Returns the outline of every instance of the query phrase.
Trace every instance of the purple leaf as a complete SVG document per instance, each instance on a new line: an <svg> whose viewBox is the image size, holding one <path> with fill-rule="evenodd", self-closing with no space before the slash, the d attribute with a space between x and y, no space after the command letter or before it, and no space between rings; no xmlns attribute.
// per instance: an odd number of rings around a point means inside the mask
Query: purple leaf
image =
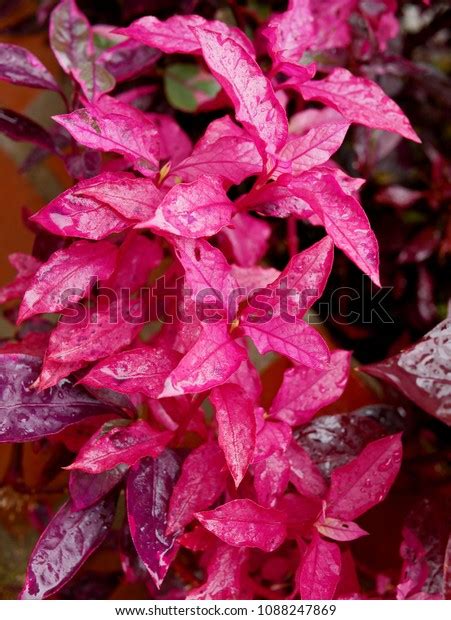
<svg viewBox="0 0 451 620"><path fill-rule="evenodd" d="M210 399L216 410L216 419L218 427L218 442L225 455L228 467L234 480L236 488L240 484L254 455L256 432L256 423L254 411L254 405L240 386L229 383L215 388L210 395Z"/></svg>
<svg viewBox="0 0 451 620"><path fill-rule="evenodd" d="M92 506L102 499L117 485L121 482L128 470L128 466L124 465L119 465L113 469L97 474L89 474L79 470L74 470L70 472L69 481L69 492L74 510L83 510Z"/></svg>
<svg viewBox="0 0 451 620"><path fill-rule="evenodd" d="M355 523L351 521L344 521L331 517L325 517L315 524L316 529L325 537L338 541L349 541L357 539L368 534L369 533L361 528Z"/></svg>
<svg viewBox="0 0 451 620"><path fill-rule="evenodd" d="M60 89L53 77L42 63L30 52L26 49L16 45L4 43L0 43L0 79L9 82L19 85L50 90L60 92Z"/></svg>
<svg viewBox="0 0 451 620"><path fill-rule="evenodd" d="M227 544L236 547L255 547L267 552L273 551L281 545L286 535L285 515L276 509L263 507L248 499L238 499L229 502L213 510L197 513L196 517L205 528Z"/></svg>
<svg viewBox="0 0 451 620"><path fill-rule="evenodd" d="M82 388L76 387L69 381L63 381L53 388L40 392L31 387L38 376L42 362L40 358L24 354L0 354L0 442L19 442L30 441L57 433L69 425L79 422L91 417L115 412L113 408L102 403L85 392Z"/></svg>
<svg viewBox="0 0 451 620"><path fill-rule="evenodd" d="M127 40L104 50L98 57L96 62L100 63L114 78L118 83L132 79L146 72L157 63L161 55L159 51L148 47L132 40Z"/></svg>
<svg viewBox="0 0 451 620"><path fill-rule="evenodd" d="M251 55L255 53L252 44L246 35L238 28L230 27L221 21L215 20L207 20L198 15L175 15L162 22L154 16L147 16L137 20L127 28L118 28L115 32L124 35L167 53L201 54L201 48L195 30L196 26L202 27L206 26L216 32L231 38Z"/></svg>
<svg viewBox="0 0 451 620"><path fill-rule="evenodd" d="M321 473L306 451L293 441L286 452L286 456L290 465L290 480L300 494L309 497L319 497L323 496L327 489L325 481Z"/></svg>
<svg viewBox="0 0 451 620"><path fill-rule="evenodd" d="M341 565L341 557L340 548L336 544L325 541L317 534L315 534L302 559L297 577L299 589L302 599L309 600L329 600L333 598L340 577Z"/></svg>
<svg viewBox="0 0 451 620"><path fill-rule="evenodd" d="M86 386L98 388L107 388L121 393L130 394L142 393L151 398L157 398L163 388L167 377L175 367L180 358L180 354L159 348L139 347L110 356L105 360L98 363L80 382Z"/></svg>
<svg viewBox="0 0 451 620"><path fill-rule="evenodd" d="M42 127L34 121L19 113L5 108L0 108L0 132L4 134L9 138L15 141L24 141L33 143L49 151L55 151L55 146L52 136Z"/></svg>
<svg viewBox="0 0 451 620"><path fill-rule="evenodd" d="M333 70L326 79L305 82L297 87L305 100L317 100L336 109L350 122L359 123L372 128L390 131L397 133L416 142L421 142L402 111L396 103L386 95L379 85L368 79L354 76L346 69L338 67Z"/></svg>
<svg viewBox="0 0 451 620"><path fill-rule="evenodd" d="M84 241L79 241L72 244L69 248L56 251L45 264L41 266L33 277L25 294L19 310L18 324L36 314L56 312L86 296L96 279L100 280L109 277L113 272L116 262L117 249L113 244L104 241L95 243Z"/></svg>
<svg viewBox="0 0 451 620"><path fill-rule="evenodd" d="M238 600L244 598L242 595L242 575L247 555L246 549L233 547L228 545L220 544L215 550L207 565L207 572L208 576L206 582L199 587L191 590L186 597L186 600Z"/></svg>
<svg viewBox="0 0 451 620"><path fill-rule="evenodd" d="M366 372L390 383L396 387L420 407L449 426L451 425L451 390L449 376L450 361L449 348L451 340L451 319L448 318L441 322L428 333L417 343L397 355L388 358L381 362L361 367Z"/></svg>
<svg viewBox="0 0 451 620"><path fill-rule="evenodd" d="M237 370L241 363L247 359L246 351L232 339L228 333L226 323L218 324L205 324L198 339L168 378L164 389L158 397L164 397L175 396L186 393L198 393L222 384Z"/></svg>
<svg viewBox="0 0 451 620"><path fill-rule="evenodd" d="M127 508L130 531L135 547L157 588L159 588L177 552L178 548L175 537L166 533L169 501L173 491L174 485L179 474L179 462L174 452L167 450L157 459L145 459L131 469L127 478Z"/></svg>
<svg viewBox="0 0 451 620"><path fill-rule="evenodd" d="M81 144L87 147L107 152L117 153L125 157L129 163L146 176L154 174L157 167L159 154L158 131L153 122L141 112L123 103L102 96L102 105L92 105L88 108L82 108L68 114L55 116L54 120L62 126ZM123 140L126 134L127 139Z"/></svg>
<svg viewBox="0 0 451 620"><path fill-rule="evenodd" d="M332 473L330 489L327 498L327 515L346 520L353 520L384 499L397 476L401 464L402 446L400 433L369 443L360 454L360 455L345 465L336 469Z"/></svg>
<svg viewBox="0 0 451 620"><path fill-rule="evenodd" d="M110 496L96 505L84 510L74 511L70 501L66 502L55 515L39 539L30 557L27 569L25 585L20 597L22 599L44 599L57 592L75 574L90 555L96 550L106 537L113 522L115 511L115 503L114 498Z"/></svg>
<svg viewBox="0 0 451 620"><path fill-rule="evenodd" d="M210 441L193 450L184 461L181 473L172 494L169 506L167 534L177 533L184 528L194 517L195 512L209 508L219 497L225 489L227 474L223 453L215 442Z"/></svg>
<svg viewBox="0 0 451 620"><path fill-rule="evenodd" d="M338 399L344 391L350 371L350 359L351 353L347 351L336 350L331 353L330 365L324 370L316 370L300 365L286 371L282 384L272 403L270 413L274 418L285 421L292 426L298 426L307 422L322 408Z"/></svg>
<svg viewBox="0 0 451 620"><path fill-rule="evenodd" d="M206 27L197 27L195 31L200 42L204 59L215 77L222 86L234 104L236 117L250 133L255 140L261 152L275 153L286 143L288 128L285 112L275 95L270 82L262 72L258 64L237 42L230 38L226 38Z"/></svg>
<svg viewBox="0 0 451 620"><path fill-rule="evenodd" d="M204 175L191 183L174 185L164 197L158 207L153 218L139 224L137 228L150 228L157 232L161 231L189 238L207 237L215 234L230 222L234 208L233 204L227 196L220 178Z"/></svg>
<svg viewBox="0 0 451 620"><path fill-rule="evenodd" d="M143 420L139 420L127 426L119 425L112 426L108 423L98 430L83 447L72 464L65 469L78 470L92 474L99 474L113 469L119 465L133 466L139 460L148 456L155 458L161 454L172 436L170 432L158 432L154 430Z"/></svg>

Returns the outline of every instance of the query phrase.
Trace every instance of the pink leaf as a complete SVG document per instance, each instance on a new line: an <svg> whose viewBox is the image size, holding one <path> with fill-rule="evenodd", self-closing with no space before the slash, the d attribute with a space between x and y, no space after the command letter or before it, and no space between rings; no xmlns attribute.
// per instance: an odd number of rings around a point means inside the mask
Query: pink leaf
<svg viewBox="0 0 451 620"><path fill-rule="evenodd" d="M386 95L379 85L368 79L352 75L346 68L335 68L324 80L310 81L299 85L299 90L305 100L317 100L336 109L351 122L359 123L375 129L381 129L397 133L416 142L421 142L402 111L396 103Z"/></svg>
<svg viewBox="0 0 451 620"><path fill-rule="evenodd" d="M138 170L146 176L154 174L157 167L159 155L158 130L152 121L141 112L121 102L102 97L102 105L92 105L88 108L82 108L65 115L53 116L54 120L63 127L81 144L87 147L106 152L113 152L122 155Z"/></svg>
<svg viewBox="0 0 451 620"><path fill-rule="evenodd" d="M118 353L97 364L80 382L85 385L97 388L107 388L122 393L130 394L141 393L151 398L156 398L162 390L167 377L179 361L180 355L163 349L147 347L141 347Z"/></svg>
<svg viewBox="0 0 451 620"><path fill-rule="evenodd" d="M302 599L307 600L328 600L333 598L340 577L341 565L341 554L338 545L325 541L315 534L301 562L300 568L297 576L299 589Z"/></svg>
<svg viewBox="0 0 451 620"><path fill-rule="evenodd" d="M203 55L206 62L213 74L229 96L235 107L236 116L253 137L261 152L275 153L286 143L288 128L285 112L275 95L270 82L263 74L255 60L234 40L217 33L206 27L197 27L195 31L201 45Z"/></svg>
<svg viewBox="0 0 451 620"><path fill-rule="evenodd" d="M159 397L175 396L186 393L198 393L225 383L247 357L245 349L237 344L230 336L227 331L227 325L222 324L205 324L199 338L168 378L164 388Z"/></svg>
<svg viewBox="0 0 451 620"><path fill-rule="evenodd" d="M159 588L178 550L178 546L175 537L166 534L167 524L167 515L169 500L179 473L179 462L174 452L167 450L156 459L146 458L132 468L128 474L126 491L128 520L133 543L140 558L146 567L155 585Z"/></svg>
<svg viewBox="0 0 451 620"><path fill-rule="evenodd" d="M276 280L280 275L280 271L271 267L267 268L258 266L248 267L239 267L235 265L232 265L231 272L235 278L239 287L245 289L247 296L251 296L257 288L266 288Z"/></svg>
<svg viewBox="0 0 451 620"><path fill-rule="evenodd" d="M215 442L210 441L193 450L184 461L180 476L174 488L169 506L167 534L174 533L183 529L193 518L195 512L206 509L218 499L225 487L227 473L223 453Z"/></svg>
<svg viewBox="0 0 451 620"><path fill-rule="evenodd" d="M188 184L183 183L176 185L165 195L152 218L139 224L137 228L150 228L158 232L162 231L189 238L205 237L212 236L229 223L234 209L234 205L227 196L220 177L203 176Z"/></svg>
<svg viewBox="0 0 451 620"><path fill-rule="evenodd" d="M208 576L206 582L199 587L191 590L186 597L186 600L237 600L242 598L242 575L247 553L246 549L233 547L228 545L221 544L215 550L207 566L207 572Z"/></svg>
<svg viewBox="0 0 451 620"><path fill-rule="evenodd" d="M318 242L307 249L291 258L288 264L276 280L267 287L271 290L280 292L285 289L289 295L287 299L287 310L293 309L295 315L304 314L322 295L332 268L333 260L333 244L330 238L326 236Z"/></svg>
<svg viewBox="0 0 451 620"><path fill-rule="evenodd" d="M273 551L279 547L285 539L286 531L285 519L283 513L273 508L265 508L248 499L238 499L229 502L211 511L197 513L195 516L206 529L214 534L224 542L234 547L255 547L267 552Z"/></svg>
<svg viewBox="0 0 451 620"><path fill-rule="evenodd" d="M81 511L74 511L70 501L66 502L54 516L40 537L31 554L27 569L25 585L20 597L24 600L47 598L62 588L73 576L85 561L105 539L111 527L115 512L115 503L113 498L110 496L94 506Z"/></svg>
<svg viewBox="0 0 451 620"><path fill-rule="evenodd" d="M290 466L290 480L300 494L309 497L319 497L323 496L326 490L326 483L321 473L306 451L300 446L293 441L290 445L286 453Z"/></svg>
<svg viewBox="0 0 451 620"><path fill-rule="evenodd" d="M216 409L216 419L218 426L218 442L224 452L228 466L237 488L240 484L253 458L255 445L256 425L253 402L247 397L244 391L240 386L231 383L214 388L209 398Z"/></svg>
<svg viewBox="0 0 451 620"><path fill-rule="evenodd" d="M160 265L163 258L163 250L157 239L149 239L132 231L126 238L120 247L118 252L115 270L109 279L101 284L117 291L124 289L129 289L133 291L147 283L151 271Z"/></svg>
<svg viewBox="0 0 451 620"><path fill-rule="evenodd" d="M95 243L90 243L86 241L79 241L72 244L69 248L56 251L45 264L41 266L33 277L25 294L19 310L18 323L22 322L35 314L56 312L63 309L86 295L96 280L107 278L111 275L115 267L117 250L113 244L104 241Z"/></svg>
<svg viewBox="0 0 451 620"><path fill-rule="evenodd" d="M17 274L14 280L5 286L0 287L0 305L11 300L16 299L22 296L30 285L31 282L34 275L41 265L41 262L32 256L20 253L14 253L9 255L8 259L12 267L16 270Z"/></svg>
<svg viewBox="0 0 451 620"><path fill-rule="evenodd" d="M253 141L243 131L243 135L221 136L211 143L198 143L191 154L170 169L169 178L180 179L185 182L193 181L206 174L219 176L234 184L238 184L248 177L259 174L262 170L263 164L261 157Z"/></svg>
<svg viewBox="0 0 451 620"><path fill-rule="evenodd" d="M379 274L379 267L378 244L367 217L363 209L357 200L344 192L334 177L330 174L311 170L292 180L290 186L294 194L308 203L323 223L327 232L331 237L336 245L366 274L371 278L376 285L380 287Z"/></svg>
<svg viewBox="0 0 451 620"><path fill-rule="evenodd" d="M349 123L341 122L327 123L311 129L306 134L290 139L278 156L283 163L282 171L286 171L286 165L290 163L292 173L296 175L306 171L316 166L327 162L334 153L339 149L343 142L349 127Z"/></svg>
<svg viewBox="0 0 451 620"><path fill-rule="evenodd" d="M330 489L327 498L327 515L346 520L353 520L383 500L390 489L398 473L401 461L402 447L400 433L369 443L363 450L360 455L346 464L336 469L332 473Z"/></svg>
<svg viewBox="0 0 451 620"><path fill-rule="evenodd" d="M235 302L233 291L237 288L237 284L231 273L231 269L221 251L202 239L194 240L182 238L174 238L172 241L178 258L185 271L185 279L192 297L201 303L205 295L216 298L218 302L218 310L228 309L229 301Z"/></svg>
<svg viewBox="0 0 451 620"><path fill-rule="evenodd" d="M343 392L348 379L350 368L350 351L335 350L331 354L330 365L324 370L315 370L301 365L290 369L285 372L282 384L272 403L270 413L277 419L282 420L293 426L298 426L307 422L314 416L317 411L338 399Z"/></svg>
<svg viewBox="0 0 451 620"><path fill-rule="evenodd" d="M305 50L309 47L313 39L314 28L313 17L310 10L310 0L290 0L287 11L281 14L274 14L269 21L262 33L268 39L269 47L269 51L275 65L274 70L281 62L289 62L298 63Z"/></svg>
<svg viewBox="0 0 451 620"><path fill-rule="evenodd" d="M65 469L80 470L87 473L97 474L113 469L119 465L125 465L132 466L139 460L147 456L158 457L164 449L173 435L169 432L156 432L145 421L140 420L128 426L114 426L110 428L108 423L93 435L83 447L72 464Z"/></svg>
<svg viewBox="0 0 451 620"><path fill-rule="evenodd" d="M316 529L324 536L337 541L349 541L357 539L368 534L369 533L361 528L355 523L351 521L344 521L331 517L326 517L315 524Z"/></svg>
<svg viewBox="0 0 451 620"><path fill-rule="evenodd" d="M147 16L137 20L127 28L118 28L116 32L134 39L167 53L201 54L201 47L195 32L195 26L202 27L206 26L213 31L233 39L251 55L255 53L252 44L246 35L237 28L228 26L223 22L216 20L207 20L198 15L175 15L162 22L154 16Z"/></svg>
<svg viewBox="0 0 451 620"><path fill-rule="evenodd" d="M256 440L256 448L253 462L257 463L271 456L277 452L285 452L292 439L292 429L285 422L273 421L269 418L261 416L265 412L260 408L256 408L257 433Z"/></svg>
<svg viewBox="0 0 451 620"><path fill-rule="evenodd" d="M283 454L276 452L265 460L258 462L254 467L254 486L258 503L264 506L274 507L280 497L285 491L289 481L290 473L290 466L288 460Z"/></svg>
<svg viewBox="0 0 451 620"><path fill-rule="evenodd" d="M295 362L316 369L326 367L330 357L327 345L318 332L303 321L297 318L292 322L287 322L286 317L275 315L268 320L264 317L252 316L250 308L242 315L241 325L245 334L251 338L260 354L264 354L268 352L273 351L291 359Z"/></svg>
<svg viewBox="0 0 451 620"><path fill-rule="evenodd" d="M52 331L41 374L35 385L41 390L55 385L60 379L65 377L89 363L108 356L129 345L142 327L141 319L135 315L141 310L139 302L135 302L130 309L120 303L109 306L84 311L82 317L76 316L69 321L59 322L56 328Z"/></svg>
<svg viewBox="0 0 451 620"><path fill-rule="evenodd" d="M266 253L268 249L268 241L271 234L271 228L268 223L245 213L237 213L233 218L229 226L225 228L221 231L221 237L225 238L226 243L230 245L232 254L237 264L243 267L252 267L258 263Z"/></svg>
<svg viewBox="0 0 451 620"><path fill-rule="evenodd" d="M160 140L160 160L170 160L172 165L174 166L189 156L192 151L192 144L190 138L174 119L170 116L165 114L152 113L148 115L158 129Z"/></svg>

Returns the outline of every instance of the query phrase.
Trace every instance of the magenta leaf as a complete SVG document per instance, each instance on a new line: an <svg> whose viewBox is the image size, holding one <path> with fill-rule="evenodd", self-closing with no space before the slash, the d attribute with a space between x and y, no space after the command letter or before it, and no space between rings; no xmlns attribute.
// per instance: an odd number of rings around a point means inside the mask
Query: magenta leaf
<svg viewBox="0 0 451 620"><path fill-rule="evenodd" d="M307 249L291 258L288 264L276 280L267 287L271 290L276 290L286 289L289 294L287 298L288 309L293 308L295 315L304 314L322 295L332 268L333 260L333 243L330 238L326 236L318 242Z"/></svg>
<svg viewBox="0 0 451 620"><path fill-rule="evenodd" d="M246 548L239 548L221 544L214 551L207 565L207 581L199 587L191 590L185 600L235 600L243 598L242 593L242 575L247 555Z"/></svg>
<svg viewBox="0 0 451 620"><path fill-rule="evenodd" d="M36 88L40 88L59 92L60 88L53 77L43 64L30 52L26 49L16 45L5 43L0 43L0 79L14 84Z"/></svg>
<svg viewBox="0 0 451 620"><path fill-rule="evenodd" d="M167 534L177 533L184 528L194 517L195 512L209 508L219 497L225 489L227 471L223 453L215 442L210 441L193 450L184 461L180 476L174 488L169 505Z"/></svg>
<svg viewBox="0 0 451 620"><path fill-rule="evenodd" d="M113 522L115 511L115 503L114 498L110 496L96 505L84 510L74 511L70 501L66 502L55 515L39 539L31 555L27 569L25 585L20 597L22 599L44 599L57 592L79 569L86 560L99 546L107 536Z"/></svg>
<svg viewBox="0 0 451 620"><path fill-rule="evenodd" d="M269 51L275 65L273 71L277 68L280 63L287 62L298 63L305 50L309 48L313 40L314 30L313 16L310 10L310 4L309 0L290 0L287 11L281 14L274 14L269 21L262 33L267 38L269 45Z"/></svg>
<svg viewBox="0 0 451 620"><path fill-rule="evenodd" d="M325 481L321 473L306 451L294 442L292 442L285 453L290 465L290 480L300 494L309 497L319 497L323 496L327 489Z"/></svg>
<svg viewBox="0 0 451 620"><path fill-rule="evenodd" d="M345 389L350 370L350 359L351 353L347 351L336 350L331 353L330 363L328 367L322 370L313 369L300 365L285 371L283 382L272 403L270 413L274 418L285 421L292 426L298 426L307 422L322 408L338 399Z"/></svg>
<svg viewBox="0 0 451 620"><path fill-rule="evenodd" d="M325 537L338 541L349 541L357 539L368 534L369 533L361 528L355 523L351 521L344 521L331 517L323 518L315 524L316 529Z"/></svg>
<svg viewBox="0 0 451 620"><path fill-rule="evenodd" d="M160 139L160 160L170 160L172 166L175 166L189 156L193 150L191 141L189 137L176 121L171 116L164 114L152 113L148 115L158 128Z"/></svg>
<svg viewBox="0 0 451 620"><path fill-rule="evenodd" d="M34 121L19 113L5 108L0 108L0 132L4 134L9 138L15 141L26 141L37 145L49 151L55 151L55 146L54 141L49 132Z"/></svg>
<svg viewBox="0 0 451 620"><path fill-rule="evenodd" d="M211 28L215 32L231 38L244 48L251 55L255 54L251 41L237 28L231 28L221 21L215 20L208 21L198 15L175 15L162 22L154 16L147 16L137 20L127 28L116 29L117 32L167 53L201 54L201 48L195 30L195 26Z"/></svg>
<svg viewBox="0 0 451 620"><path fill-rule="evenodd" d="M356 458L332 472L330 489L327 498L327 515L345 520L353 520L384 499L397 476L400 467L402 451L401 435L397 434L369 443Z"/></svg>
<svg viewBox="0 0 451 620"><path fill-rule="evenodd" d="M341 556L340 549L337 544L324 541L317 533L313 537L301 562L297 577L299 590L302 599L309 600L328 600L333 598L340 577L341 567Z"/></svg>
<svg viewBox="0 0 451 620"><path fill-rule="evenodd" d="M174 185L164 197L160 203L152 219L139 224L138 228L150 228L157 232L161 231L189 238L207 237L215 234L230 222L234 208L233 204L227 196L220 177L203 176L191 183Z"/></svg>
<svg viewBox="0 0 451 620"><path fill-rule="evenodd" d="M114 78L119 83L136 77L144 73L154 66L159 59L161 55L159 51L148 47L132 40L127 40L119 43L102 51L96 62L105 68Z"/></svg>
<svg viewBox="0 0 451 620"><path fill-rule="evenodd" d="M267 552L273 551L279 547L285 539L286 533L285 517L283 513L273 508L265 508L248 499L238 499L229 502L213 510L197 513L195 516L206 529L214 534L221 540L229 545L236 547L255 547Z"/></svg>
<svg viewBox="0 0 451 620"><path fill-rule="evenodd" d="M281 452L276 452L264 460L259 462L254 465L254 486L256 493L257 502L263 506L272 507L276 506L278 499L282 496L286 489L290 478L290 465L288 460Z"/></svg>
<svg viewBox="0 0 451 620"><path fill-rule="evenodd" d="M366 372L388 382L396 387L420 407L449 426L451 425L451 391L449 377L449 348L451 340L451 319L447 318L437 325L418 342L399 354L388 358L381 362L361 367Z"/></svg>
<svg viewBox="0 0 451 620"><path fill-rule="evenodd" d="M285 422L273 421L267 417L263 417L265 411L261 408L255 409L257 426L256 446L253 463L257 463L266 459L278 451L284 453L288 447L292 439L292 429Z"/></svg>
<svg viewBox="0 0 451 620"><path fill-rule="evenodd" d="M86 296L95 281L110 277L115 267L117 250L113 244L104 241L96 243L92 243L85 241L79 241L72 244L69 248L56 251L45 264L40 267L31 280L30 285L25 292L23 300L19 310L18 323L22 322L35 314L56 312Z"/></svg>
<svg viewBox="0 0 451 620"><path fill-rule="evenodd" d="M115 270L108 281L101 283L117 291L128 288L133 291L144 285L148 282L149 275L152 270L159 266L163 258L163 251L161 246L157 240L148 238L133 231L131 231L125 239L118 252Z"/></svg>
<svg viewBox="0 0 451 620"><path fill-rule="evenodd" d="M115 100L108 101L104 96L101 105L92 105L88 108L82 108L70 113L53 117L55 121L65 128L79 143L87 147L106 152L118 153L124 157L139 171L148 176L155 173L159 154L158 132L153 122L141 112L125 104ZM128 137L124 142L124 135Z"/></svg>
<svg viewBox="0 0 451 620"><path fill-rule="evenodd" d="M107 423L96 432L81 449L74 462L65 469L78 470L92 474L99 474L113 469L119 465L133 466L139 460L148 456L155 458L161 454L172 436L169 431L160 432L153 430L144 420L140 420L129 425Z"/></svg>
<svg viewBox="0 0 451 620"><path fill-rule="evenodd" d="M281 170L287 172L287 164L290 165L292 173L295 175L299 174L328 161L333 154L338 150L343 142L349 127L349 123L343 122L334 122L321 125L312 129L305 134L300 136L292 137L281 151L278 156L282 163Z"/></svg>
<svg viewBox="0 0 451 620"><path fill-rule="evenodd" d="M125 304L117 303L94 309L84 309L81 318L76 309L71 320L60 322L52 332L42 371L37 383L38 389L44 389L55 385L60 379L81 368L90 362L96 361L128 346L139 332L142 326L141 318L138 316L142 309L138 301L129 308Z"/></svg>
<svg viewBox="0 0 451 620"><path fill-rule="evenodd" d="M240 288L243 288L248 296L253 294L256 288L266 288L276 280L280 276L280 272L276 269L257 266L249 267L240 267L236 265L232 265L231 272L235 278Z"/></svg>
<svg viewBox="0 0 451 620"><path fill-rule="evenodd" d="M353 76L347 69L338 67L333 70L326 79L306 82L298 87L305 100L317 100L336 109L350 122L359 123L375 129L381 129L397 133L416 142L421 142L402 111L396 103L386 95L382 89L374 82L366 78Z"/></svg>
<svg viewBox="0 0 451 620"><path fill-rule="evenodd" d="M275 153L285 144L287 137L287 121L285 112L275 95L270 82L263 74L257 63L240 44L230 38L226 38L207 27L197 27L195 31L201 45L202 53L207 64L214 75L234 104L236 117L250 133L255 140L261 152Z"/></svg>
<svg viewBox="0 0 451 620"><path fill-rule="evenodd" d="M199 338L170 375L166 381L165 386L159 397L175 396L186 393L198 393L222 384L237 370L241 363L247 359L246 351L232 339L228 333L226 323L206 324L203 328Z"/></svg>
<svg viewBox="0 0 451 620"><path fill-rule="evenodd" d="M114 412L113 408L97 400L80 388L75 386L69 381L63 381L51 389L38 393L32 386L38 375L42 363L40 358L18 353L18 354L0 354L0 442L19 442L30 441L54 434L68 426L91 417Z"/></svg>
<svg viewBox="0 0 451 620"><path fill-rule="evenodd" d="M273 351L289 358L295 362L316 369L327 367L330 357L327 345L322 337L316 330L300 319L295 319L295 322L287 322L285 317L276 315L265 321L257 316L251 314L251 310L249 309L243 313L241 323L245 334L250 337L261 354Z"/></svg>
<svg viewBox="0 0 451 620"><path fill-rule="evenodd" d="M148 458L143 460L131 469L127 478L127 506L129 526L133 542L140 558L145 565L155 585L159 588L178 550L178 546L174 535L166 535L169 502L177 478L179 474L179 462L174 452L167 450L155 460Z"/></svg>
<svg viewBox="0 0 451 620"><path fill-rule="evenodd" d="M221 235L225 240L225 244L230 245L231 251L237 265L245 267L252 267L258 263L266 253L268 248L268 241L271 234L271 229L267 222L256 218L246 213L237 213L233 218L229 226L225 228L221 231Z"/></svg>
<svg viewBox="0 0 451 620"><path fill-rule="evenodd" d="M180 358L179 354L158 348L148 347L140 347L109 356L106 360L97 363L80 382L85 385L96 388L108 388L121 393L130 394L141 393L154 399L161 393L166 379L177 364Z"/></svg>
<svg viewBox="0 0 451 620"><path fill-rule="evenodd" d="M216 409L216 419L218 427L218 442L224 453L228 466L237 488L240 484L253 458L254 454L256 435L256 423L253 402L247 396L242 387L231 383L214 388L209 398Z"/></svg>
<svg viewBox="0 0 451 620"><path fill-rule="evenodd" d="M92 506L102 499L115 487L122 481L128 470L128 466L124 465L120 465L110 470L97 474L90 474L75 469L70 472L69 481L69 493L74 510L83 510Z"/></svg>
<svg viewBox="0 0 451 620"><path fill-rule="evenodd" d="M11 265L17 272L16 278L8 284L0 288L0 304L21 297L29 286L32 278L41 265L41 262L32 256L20 253L15 253L8 256Z"/></svg>
<svg viewBox="0 0 451 620"><path fill-rule="evenodd" d="M335 178L329 173L324 174L318 171L306 172L293 180L290 186L294 194L307 202L322 222L335 244L339 248L366 274L371 278L376 285L380 287L379 274L379 267L378 244L367 217L360 203L353 197L345 193Z"/></svg>

